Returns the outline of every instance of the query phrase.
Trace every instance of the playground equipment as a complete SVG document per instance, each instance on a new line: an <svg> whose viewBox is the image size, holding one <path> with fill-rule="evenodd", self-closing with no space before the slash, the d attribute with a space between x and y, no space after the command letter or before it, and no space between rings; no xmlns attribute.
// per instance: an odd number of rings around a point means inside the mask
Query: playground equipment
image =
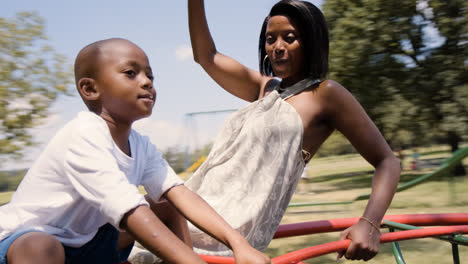
<svg viewBox="0 0 468 264"><path fill-rule="evenodd" d="M187 135L186 135L188 142L192 142L196 145L198 143L197 132L198 128L197 127L197 123L195 118L198 116L207 115L221 114L230 113L235 111L238 109L226 109L224 110L206 111L186 113L184 119L184 126L191 132ZM194 151L191 148L190 144L187 143L186 145L185 164L186 171L187 170L191 167L190 162L191 158L190 155L190 151ZM202 164L200 162L197 167ZM195 170L196 168L192 169Z"/></svg>
<svg viewBox="0 0 468 264"><path fill-rule="evenodd" d="M441 238L444 239L452 244L454 263L460 263L458 252L458 245L468 246L468 238L461 235L468 233L468 213L454 213L452 214L425 214L393 215L385 216L381 227L391 227L391 232L381 234L380 242L385 243L429 237ZM275 234L274 239L295 236L314 234L339 231L343 230L357 222L360 218L343 218L341 219L336 219L281 225ZM344 250L349 246L351 240L341 240L310 247L291 252L271 259L273 264L300 264L304 260ZM234 259L226 257L208 256L201 257L210 264L235 264ZM395 252L395 258L403 261L398 263L404 263L401 252ZM427 228L419 228L416 226L436 226ZM410 229L401 231L394 231L394 229Z"/></svg>
<svg viewBox="0 0 468 264"><path fill-rule="evenodd" d="M458 249L458 245L468 246L468 237L462 236L462 234L468 234L468 213L448 213L446 214L419 214L391 215L385 216L381 224L381 229L388 227L390 231L381 235L380 243L393 243L394 253L395 258L398 264L405 263L399 245L395 242L400 241L432 237L444 240L452 244L453 263L460 264ZM275 234L274 239L289 237L323 233L341 231L356 223L360 218L347 218L324 220L281 225ZM276 257L272 259L272 264L300 264L305 260L339 251L346 250L350 243L350 239L336 241L301 249ZM200 255L206 262L212 264L234 264L235 260L231 257L227 257ZM395 231L395 229L401 230L403 231ZM421 228L423 226L428 228Z"/></svg>
<svg viewBox="0 0 468 264"><path fill-rule="evenodd" d="M187 168L186 170L179 174L179 178L180 177L185 180L186 179L188 174L192 173L206 160L207 156L202 156L202 157Z"/></svg>

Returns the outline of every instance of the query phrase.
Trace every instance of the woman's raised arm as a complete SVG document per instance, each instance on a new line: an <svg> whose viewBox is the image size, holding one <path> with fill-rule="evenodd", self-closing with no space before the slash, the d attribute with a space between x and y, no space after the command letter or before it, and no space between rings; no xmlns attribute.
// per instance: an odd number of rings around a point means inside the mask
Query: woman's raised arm
<svg viewBox="0 0 468 264"><path fill-rule="evenodd" d="M262 76L260 72L249 68L241 64L235 60L218 52L211 35L209 29L204 8L204 0L188 0L188 8L189 28L194 59L210 76L215 81L228 92L240 98L250 102L255 101L263 92L263 88L267 82L271 77Z"/></svg>

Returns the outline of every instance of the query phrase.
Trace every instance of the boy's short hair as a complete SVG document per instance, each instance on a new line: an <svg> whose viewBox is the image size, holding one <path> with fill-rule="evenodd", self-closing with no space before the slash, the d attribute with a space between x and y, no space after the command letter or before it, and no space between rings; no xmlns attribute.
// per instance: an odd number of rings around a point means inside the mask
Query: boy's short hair
<svg viewBox="0 0 468 264"><path fill-rule="evenodd" d="M78 90L79 88L79 80L83 78L88 78L95 79L99 73L99 63L101 48L110 43L115 42L125 42L130 43L136 46L135 44L130 41L126 39L120 38L111 38L97 41L89 44L80 50L75 60L74 67L75 83ZM81 96L88 109L93 109L92 103L83 98L80 92L80 96Z"/></svg>

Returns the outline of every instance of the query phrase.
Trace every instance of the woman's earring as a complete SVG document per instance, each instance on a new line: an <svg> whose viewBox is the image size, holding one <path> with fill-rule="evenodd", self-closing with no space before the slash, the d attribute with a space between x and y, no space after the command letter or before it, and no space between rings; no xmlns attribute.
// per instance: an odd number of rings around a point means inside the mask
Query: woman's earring
<svg viewBox="0 0 468 264"><path fill-rule="evenodd" d="M265 55L265 56L262 63L263 69L263 74L269 76L272 70L271 69L271 65L269 61L268 55Z"/></svg>

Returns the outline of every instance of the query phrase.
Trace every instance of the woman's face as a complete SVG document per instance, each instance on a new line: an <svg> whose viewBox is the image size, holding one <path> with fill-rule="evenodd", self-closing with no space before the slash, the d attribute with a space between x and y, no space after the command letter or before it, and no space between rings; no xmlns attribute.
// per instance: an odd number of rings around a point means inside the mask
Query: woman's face
<svg viewBox="0 0 468 264"><path fill-rule="evenodd" d="M287 16L278 15L270 18L267 25L265 36L265 49L270 61L274 74L282 79L284 85L288 86L293 84L305 77L304 68L304 53L300 34L298 28L293 24Z"/></svg>

